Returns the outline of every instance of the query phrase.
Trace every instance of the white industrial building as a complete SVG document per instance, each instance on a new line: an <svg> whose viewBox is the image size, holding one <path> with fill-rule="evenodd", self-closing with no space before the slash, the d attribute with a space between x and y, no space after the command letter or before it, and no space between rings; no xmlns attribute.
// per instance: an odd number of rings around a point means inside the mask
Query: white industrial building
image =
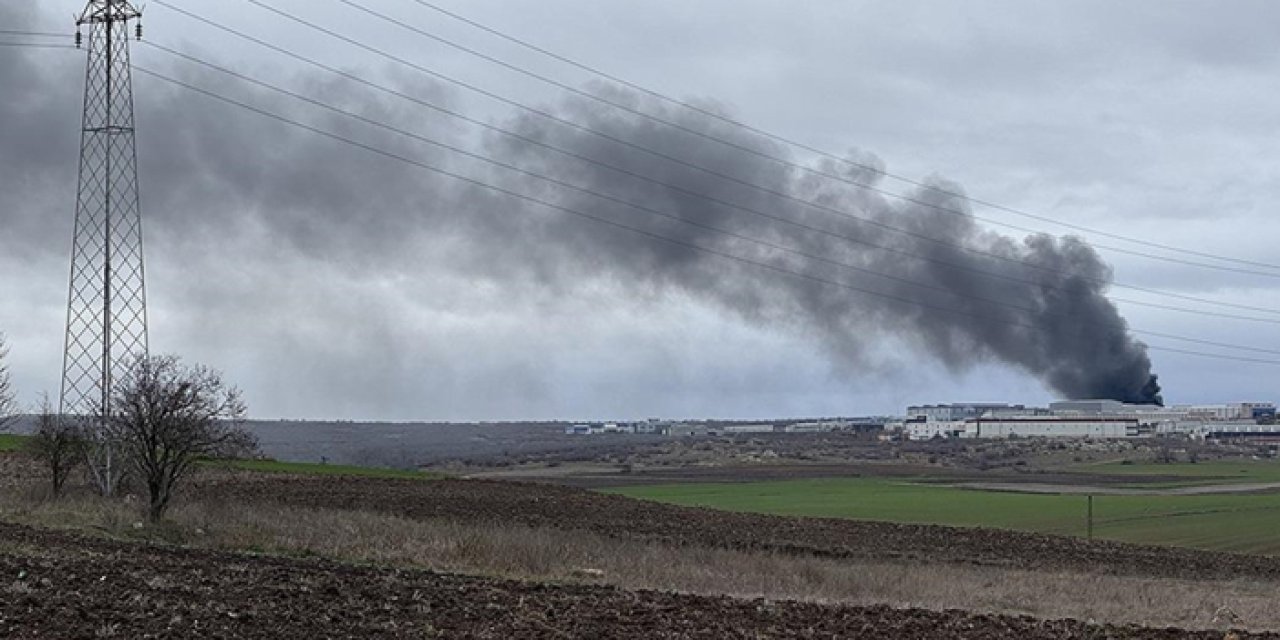
<svg viewBox="0 0 1280 640"><path fill-rule="evenodd" d="M966 436L978 438L1046 437L1099 438L1104 439L1137 437L1143 434L1139 419L1132 417L1050 417L1038 416L1015 418L979 418L966 421Z"/></svg>
<svg viewBox="0 0 1280 640"><path fill-rule="evenodd" d="M911 406L907 408L907 419L924 419L928 421L957 421L980 417L1010 417L1032 415L1044 415L1048 413L1046 409L1003 403L957 403L947 404Z"/></svg>
<svg viewBox="0 0 1280 640"><path fill-rule="evenodd" d="M1183 434L1197 439L1210 440L1246 440L1272 442L1280 442L1280 425L1261 425L1252 420L1239 420L1235 421L1189 421L1161 427L1161 434Z"/></svg>
<svg viewBox="0 0 1280 640"><path fill-rule="evenodd" d="M1089 438L1105 439L1138 437L1151 432L1135 417L1073 417L1027 416L1025 417L976 418L960 421L909 421L901 424L902 433L910 440L930 440L936 438L986 438L1041 437Z"/></svg>
<svg viewBox="0 0 1280 640"><path fill-rule="evenodd" d="M1120 401L1108 399L1093 399L1091 400L1071 400L1059 401L1050 403L1049 408L1054 415L1083 415L1116 414L1124 412L1126 407L1133 407L1137 405L1127 405Z"/></svg>
<svg viewBox="0 0 1280 640"><path fill-rule="evenodd" d="M1206 405L1182 405L1171 407L1141 404L1129 404L1109 399L1055 401L1046 409L999 403L971 403L908 406L906 421L891 425L911 440L925 440L936 438L1072 437L1083 438L1126 438L1181 433L1201 438L1280 438L1280 427L1257 426L1258 422L1274 421L1276 406L1269 402L1242 402Z"/></svg>
<svg viewBox="0 0 1280 640"><path fill-rule="evenodd" d="M909 440L929 440L937 438L971 437L967 434L965 421L915 421L902 424L903 432Z"/></svg>
<svg viewBox="0 0 1280 640"><path fill-rule="evenodd" d="M671 423L654 420L640 422L601 422L579 423L572 424L565 427L565 434L570 435L626 434L665 434L671 429Z"/></svg>
<svg viewBox="0 0 1280 640"><path fill-rule="evenodd" d="M782 430L789 433L811 433L841 431L849 428L850 423L843 420L826 420L823 421L799 422L785 425Z"/></svg>
<svg viewBox="0 0 1280 640"><path fill-rule="evenodd" d="M725 435L761 433L773 433L775 430L773 424L748 424L723 426L710 431L713 433L718 432Z"/></svg>
<svg viewBox="0 0 1280 640"><path fill-rule="evenodd" d="M1114 416L1121 417L1136 416L1145 424L1190 421L1220 421L1255 420L1275 415L1276 409L1273 402L1240 402L1219 404L1177 405L1172 407L1144 404L1126 404L1112 399L1062 401L1051 403L1050 410L1056 416Z"/></svg>

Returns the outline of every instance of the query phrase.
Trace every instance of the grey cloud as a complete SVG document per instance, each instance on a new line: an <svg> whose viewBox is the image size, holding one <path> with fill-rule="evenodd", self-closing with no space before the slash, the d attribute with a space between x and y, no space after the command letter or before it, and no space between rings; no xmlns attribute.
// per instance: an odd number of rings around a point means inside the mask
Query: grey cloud
<svg viewBox="0 0 1280 640"><path fill-rule="evenodd" d="M303 133L138 76L145 216L152 254L171 262L170 275L153 273L167 297L176 346L204 340L200 324L229 312L248 316L210 340L247 360L260 351L298 358L299 379L333 397L342 387L316 370L362 364L352 353L378 354L378 370L354 378L371 407L415 394L410 379L442 387L458 367L433 378L423 362L444 362L458 355L425 342L410 313L387 301L401 297L438 295L425 285L455 277L496 291L490 308L552 319L565 299L599 288L620 307L692 298L713 306L733 324L802 337L851 383L886 359L935 365L964 374L1005 361L1069 395L1140 395L1149 361L1099 287L1066 280L1041 282L1042 272L902 238L615 149L609 143L548 128L525 116L498 115L496 122L676 184L816 226L991 271L1007 272L1042 285L1007 287L929 262L876 253L574 163L498 137L478 138L448 120L308 72L274 77L362 113L694 220L869 268L910 276L955 293L942 293L871 279L555 189L305 109L197 71L173 71L157 54L145 64L399 152L629 224L784 267L982 315L1045 326L1048 335L868 298L680 249L506 198ZM1173 24L1128 14L1108 19L1063 9L1065 39L1040 47L1044 29L1030 25L998 47L974 46L964 25L929 21L929 39L909 31L863 29L860 23L906 18L871 3L847 20L810 20L801 14L759 24L748 33L768 40L748 47L727 33L696 41L672 35L653 55L654 66L698 65L696 76L660 78L663 85L719 92L721 78L771 77L734 98L748 118L835 149L855 143L882 152L910 176L942 165L943 173L998 186L995 201L1055 202L1054 195L1080 196L1083 205L1064 203L1062 215L1131 216L1153 221L1213 217L1204 188L1178 192L1143 187L1194 180L1197 158L1150 145L1166 121L1184 129L1191 115L1172 105L1138 128L1130 111L1103 109L1090 89L1118 99L1134 96L1125 64L1175 58L1234 68L1268 64L1247 41L1216 51L1230 65L1212 61L1212 39L1192 41L1195 14L1182 5ZM55 261L66 251L79 103L78 56L0 56L1 143L0 246L7 255ZM549 103L564 114L797 196L870 211L873 217L983 249L1098 277L1110 276L1101 259L1084 245L1066 239L1002 237L977 224L820 181L575 101ZM1121 280L1214 292L1240 279L1187 275L1175 269L1122 259L1114 262ZM513 358L502 384L528 403L581 379ZM1036 8L1000 11L986 4L987 36L999 41ZM456 93L415 76L378 70L404 89L460 105ZM819 59L823 30L848 31L854 54L881 51L881 58L840 55ZM649 28L695 13L694 27L716 11L678 3L654 9ZM351 343L306 355L304 342L289 342L290 314L299 315L318 344ZM608 50L624 75L653 72L630 45ZM1084 136L1072 113L1113 116L1115 125ZM787 58L801 28L817 29L810 57ZM247 264L225 264L223 253L262 252L252 274L236 274ZM344 299L347 287L374 286L400 282L365 298ZM1089 44L1134 34L1131 43L1091 54ZM4 22L38 19L35 11L10 4ZM979 296L1032 307L1027 314L975 301ZM1217 176L1226 155L1215 155L1203 175ZM743 144L785 153L758 139L736 137ZM1029 86L1044 89L1045 103L1026 95ZM1233 193L1246 193L1255 182L1247 175ZM288 379L261 385L284 393ZM893 357L884 352L906 344L913 350ZM289 406L306 405L308 393L299 392ZM1118 327L1097 334L1080 325Z"/></svg>
<svg viewBox="0 0 1280 640"><path fill-rule="evenodd" d="M218 242L250 225L307 258L366 273L410 268L411 260L386 260L422 244L427 231L449 233L474 276L525 282L568 294L585 282L608 277L622 289L678 290L718 304L748 323L787 326L828 346L838 367L853 372L876 335L898 333L957 371L991 358L1023 368L1067 396L1149 401L1150 360L1103 292L1110 273L1087 244L1037 235L1021 242L985 231L970 218L943 215L917 204L894 202L580 99L569 99L554 107L564 118L778 192L864 213L868 218L1042 268L1036 269L897 234L850 219L831 220L826 214L567 128L548 124L529 114L512 115L504 124L523 135L679 187L667 189L494 134L484 144L490 155L629 202L639 202L700 226L688 226L498 169L485 169L328 114L306 115L283 98L239 88L208 71L185 72L182 79L424 162L480 176L497 184L682 242L829 281L850 283L890 298L857 294L801 277L783 275L595 223L364 154L338 151L334 142L245 113L139 75L153 96L138 115L146 127L141 144L154 151L142 160L149 228L156 237ZM431 134L453 131L396 103L356 98L348 83L301 77L304 92L373 118ZM788 153L769 141L608 86L596 85L609 98L776 157ZM887 274L906 274L932 289L862 275L715 233L720 228ZM694 197L691 191L906 252L880 253ZM962 211L964 201L922 189L915 200ZM396 323L364 317L362 329L369 336L392 337ZM976 275L953 266L1008 275L1027 285ZM212 291L198 276L195 271L189 287L203 297ZM926 300L932 310L893 300ZM857 170L850 178L869 182L875 177ZM66 129L50 121L39 130ZM362 321L338 315L336 323ZM313 336L319 350L326 338ZM843 170L829 162L824 171Z"/></svg>

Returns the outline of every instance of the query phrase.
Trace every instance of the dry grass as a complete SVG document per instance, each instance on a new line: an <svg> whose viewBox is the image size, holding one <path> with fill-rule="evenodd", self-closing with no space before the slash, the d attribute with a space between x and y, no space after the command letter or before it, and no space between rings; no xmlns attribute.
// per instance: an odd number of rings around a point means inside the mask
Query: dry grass
<svg viewBox="0 0 1280 640"><path fill-rule="evenodd" d="M145 537L201 547L329 557L351 562L417 566L443 571L539 580L609 584L631 589L643 588L709 594L863 604L880 603L902 606L1025 614L1049 618L1067 617L1105 622L1196 628L1280 629L1280 612L1273 604L1280 585L1253 581L1201 582L944 565L911 566L887 562L843 561L785 555L626 542L585 533L511 526L484 526L408 519L375 513L271 506L181 503L172 510L169 521L157 528L142 526L142 505L80 496L54 503L37 500L38 491L0 494L0 518L42 526L66 527L120 537Z"/></svg>

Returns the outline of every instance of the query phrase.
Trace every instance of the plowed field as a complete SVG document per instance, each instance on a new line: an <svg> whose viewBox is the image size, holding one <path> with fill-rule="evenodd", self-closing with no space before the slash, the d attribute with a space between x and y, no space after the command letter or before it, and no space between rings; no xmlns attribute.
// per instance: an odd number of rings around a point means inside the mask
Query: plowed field
<svg viewBox="0 0 1280 640"><path fill-rule="evenodd" d="M846 607L787 602L752 601L650 592L630 592L604 587L560 586L345 565L324 561L254 556L106 541L0 523L0 638L39 638L433 638L881 638L1223 638L1223 633L1090 625L1079 621L1042 621L1029 618L872 607ZM1241 633L1238 638L1276 637Z"/></svg>
<svg viewBox="0 0 1280 640"><path fill-rule="evenodd" d="M1246 577L1280 580L1280 558L1219 553L996 530L814 518L783 517L688 508L551 485L469 480L416 481L412 480L286 476L255 476L239 474L206 478L191 489L200 499L228 502L277 502L291 505L377 511L418 518L435 518L586 530L613 537L639 539L675 544L781 551L849 558L897 559L907 562L941 562L1193 579L1226 579Z"/></svg>

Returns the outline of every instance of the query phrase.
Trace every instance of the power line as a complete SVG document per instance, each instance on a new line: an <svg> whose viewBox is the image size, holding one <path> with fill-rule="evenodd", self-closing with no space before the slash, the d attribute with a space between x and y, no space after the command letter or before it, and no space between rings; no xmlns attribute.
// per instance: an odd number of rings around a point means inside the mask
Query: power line
<svg viewBox="0 0 1280 640"><path fill-rule="evenodd" d="M1062 290L1062 287L1048 283L1033 282L1005 274L1001 274L916 254L893 247L880 245L813 226L788 218L742 206L675 185L656 180L643 175L577 154L439 107L443 112L526 142L550 149L576 159L602 167L723 206L744 211L765 218L838 239L866 245L870 247L983 275L1025 285ZM170 55L217 71L329 110L335 110L331 106L283 89L278 86L255 79L235 71L159 44L153 41L142 42ZM1280 319L1250 317L1112 297L1113 301L1184 313L1239 320L1280 324ZM397 133L468 155L475 155L448 145L341 110L336 110L342 114L382 128L389 128ZM850 268L864 270L875 275L910 283L919 284L912 280L898 278L878 272L846 265ZM335 72L378 88L383 87L341 71ZM394 94L415 101L419 100L390 89L384 89ZM508 166L486 157L477 157L483 161L496 163L500 166ZM586 190L590 194L612 199L611 195L605 196ZM526 172L539 178L543 176Z"/></svg>
<svg viewBox="0 0 1280 640"><path fill-rule="evenodd" d="M69 36L64 33L41 31L13 30L6 29L0 29L0 35L20 36L41 37L48 37L65 38Z"/></svg>
<svg viewBox="0 0 1280 640"><path fill-rule="evenodd" d="M196 86L134 64L134 69L144 74L291 126L397 161L513 198L624 230L656 240L786 275L910 305L992 321L1042 332L1043 327L931 304L926 302L865 289L846 283L756 260L663 235L495 185L392 152L351 138L336 134ZM1274 360L1196 351L1147 345L1150 349L1232 361L1274 365L1280 365L1280 360Z"/></svg>
<svg viewBox="0 0 1280 640"><path fill-rule="evenodd" d="M921 188L997 210L1081 231L1145 246L1253 266L1280 269L1280 265L1236 258L1163 244L1074 224L984 200L887 171L877 166L857 162L841 156L768 131L654 90L508 34L425 0L411 0L422 6L500 38L587 72L661 100L776 141L846 165L865 170Z"/></svg>
<svg viewBox="0 0 1280 640"><path fill-rule="evenodd" d="M638 109L577 88L573 86L457 43L367 7L351 0L336 0L341 3L384 21L463 52L574 94L692 135L801 171L861 188L950 215L960 216L1028 233L1040 233L1042 231L975 215L895 192L796 162L642 111ZM1280 278L1280 274L1199 262L1094 243L1097 248L1148 259L1229 272ZM245 0L250 3L277 14L308 24L303 20L267 4L261 0ZM1280 265L1263 264L1265 268L1280 269ZM935 192L950 193L941 188ZM1226 258L1210 255L1218 260Z"/></svg>
<svg viewBox="0 0 1280 640"><path fill-rule="evenodd" d="M869 269L709 225L685 219L676 214L669 213L553 178L394 126L298 93L171 49L149 40L149 45L168 53L246 82L363 123L504 169L540 180L564 189L568 189L681 223L812 260L909 285L953 295L954 290ZM1216 347L1280 355L1279 350L1217 342L1152 331L1132 329L1123 324L1095 323L1107 327L1116 327L1136 333ZM1006 307L1028 313L1037 313L1036 309L1020 306L999 300L970 295L964 297L982 302Z"/></svg>
<svg viewBox="0 0 1280 640"><path fill-rule="evenodd" d="M287 18L343 41L423 73L480 94L494 100L535 114L563 125L698 171L827 213L850 219L889 231L961 250L969 253L1050 273L1064 273L1057 269L935 238L871 219L863 218L842 210L743 180L596 130L448 76L293 16L277 12ZM333 67L167 3L163 0L156 0L160 5L212 27L327 71L466 121L569 156L642 179L676 188L648 177L535 140L402 93ZM1280 313L1276 310L1224 302L1071 274L1096 283L1208 304L1274 314ZM1006 275L935 259L841 235L846 240L989 276L1024 283L1028 281ZM1167 305L1114 298L1118 302L1176 311L1266 322L1271 320L1243 317L1204 311L1184 309ZM724 203L728 206L745 209L739 205Z"/></svg>
<svg viewBox="0 0 1280 640"><path fill-rule="evenodd" d="M0 42L0 47L24 48L47 49L75 49L77 48L71 45L66 45L42 43L5 42Z"/></svg>

